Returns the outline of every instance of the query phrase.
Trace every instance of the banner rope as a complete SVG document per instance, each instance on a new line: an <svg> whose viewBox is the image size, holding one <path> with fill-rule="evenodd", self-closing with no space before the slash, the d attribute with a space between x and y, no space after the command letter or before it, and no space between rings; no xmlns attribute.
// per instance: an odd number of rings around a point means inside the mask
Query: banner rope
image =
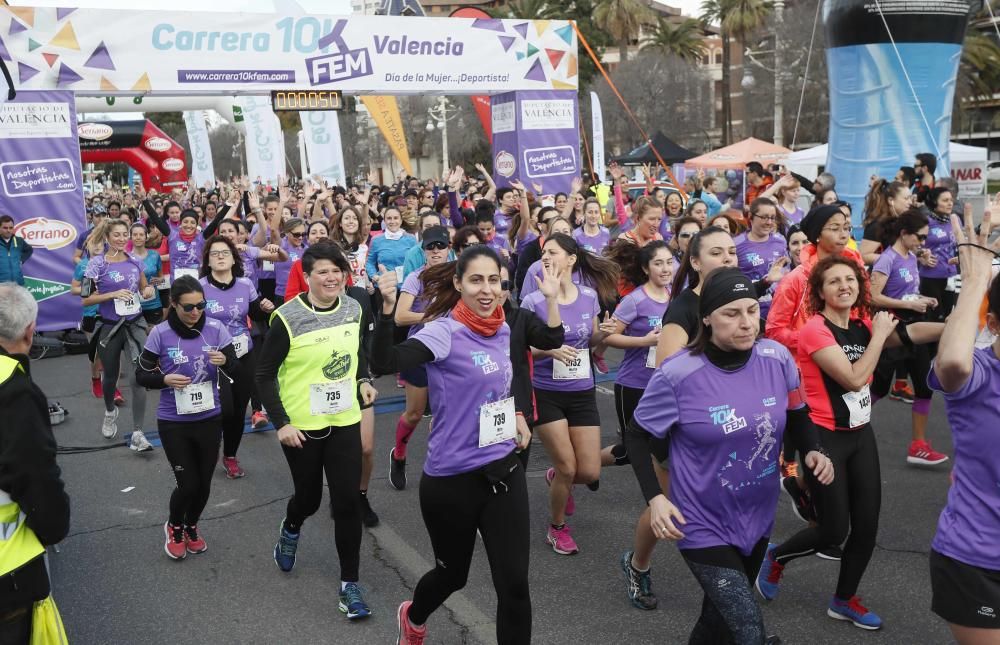
<svg viewBox="0 0 1000 645"><path fill-rule="evenodd" d="M817 4L807 57L805 63L805 70L800 94L800 98L796 116L791 147L794 150L797 141L797 137L804 100L805 89L808 81L811 58L813 52L816 33L820 11L821 3L817 1Z"/></svg>
<svg viewBox="0 0 1000 645"><path fill-rule="evenodd" d="M660 165L665 171L677 190L685 200L689 197L672 172L669 165L665 162L653 144L652 140L643 128L603 66L579 28L576 22L572 21L573 28L589 56L600 72L625 110L627 115L649 146Z"/></svg>
<svg viewBox="0 0 1000 645"><path fill-rule="evenodd" d="M581 136L583 142L588 165L592 177L596 178L597 177L593 163L593 159L586 133L584 123L582 118L582 114L578 109L579 125Z"/></svg>

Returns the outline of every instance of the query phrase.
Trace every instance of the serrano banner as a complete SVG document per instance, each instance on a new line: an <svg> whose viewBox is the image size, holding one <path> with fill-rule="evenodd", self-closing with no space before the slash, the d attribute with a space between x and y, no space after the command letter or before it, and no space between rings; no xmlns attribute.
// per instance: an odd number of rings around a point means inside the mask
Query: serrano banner
<svg viewBox="0 0 1000 645"><path fill-rule="evenodd" d="M308 171L303 167L303 175L309 176L318 175L332 185L347 186L338 113L334 111L303 111L299 113L308 163Z"/></svg>
<svg viewBox="0 0 1000 645"><path fill-rule="evenodd" d="M185 111L183 115L190 147L192 160L191 175L197 185L203 185L207 183L215 184L215 175L210 143L204 110Z"/></svg>
<svg viewBox="0 0 1000 645"><path fill-rule="evenodd" d="M572 23L559 20L504 20L488 18L428 18L385 16L282 15L278 14L157 11L127 11L81 8L70 11L54 8L0 7L0 32L9 54L17 62L18 88L31 89L61 88L83 93L223 94L284 89L332 88L351 93L396 94L416 93L477 94L536 89L576 89L578 84L577 40Z"/></svg>
<svg viewBox="0 0 1000 645"><path fill-rule="evenodd" d="M372 97L362 97L361 100L382 134L394 155L404 168L408 175L412 175L412 169L406 140L396 98L391 96L376 96Z"/></svg>
<svg viewBox="0 0 1000 645"><path fill-rule="evenodd" d="M579 153L580 141L576 92L560 91L516 92L492 97L492 118L494 169L494 177L498 186L509 186L512 179L518 179L527 187L539 182L546 194L569 191L573 177L579 177L581 167Z"/></svg>
<svg viewBox="0 0 1000 645"><path fill-rule="evenodd" d="M39 303L38 328L41 332L77 328L82 315L81 298L70 292L74 267L73 256L77 239L86 227L76 116L72 92L63 91L34 92L19 90L15 99L0 106L0 214L9 214L15 219L15 235L27 241L34 249L34 253L24 265L25 285Z"/></svg>

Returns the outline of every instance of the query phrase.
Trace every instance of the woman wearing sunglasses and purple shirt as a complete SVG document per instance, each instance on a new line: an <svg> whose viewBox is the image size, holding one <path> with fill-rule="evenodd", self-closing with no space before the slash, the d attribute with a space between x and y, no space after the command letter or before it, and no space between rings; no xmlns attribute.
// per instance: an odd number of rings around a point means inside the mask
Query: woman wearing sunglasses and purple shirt
<svg viewBox="0 0 1000 645"><path fill-rule="evenodd" d="M201 553L208 549L196 526L210 495L212 474L217 463L222 431L222 410L219 383L238 364L231 337L223 323L203 315L207 304L202 286L194 277L182 276L172 283L169 316L150 332L136 369L136 379L144 388L161 390L157 414L158 429L163 448L175 477L176 486L171 496L169 518L164 526L165 538L164 550L171 559L181 560L189 553Z"/></svg>

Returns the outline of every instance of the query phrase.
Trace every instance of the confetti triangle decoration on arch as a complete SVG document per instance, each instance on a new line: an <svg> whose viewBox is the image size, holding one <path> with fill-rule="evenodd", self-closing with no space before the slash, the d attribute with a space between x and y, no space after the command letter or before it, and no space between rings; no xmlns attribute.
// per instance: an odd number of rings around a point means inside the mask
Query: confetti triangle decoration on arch
<svg viewBox="0 0 1000 645"><path fill-rule="evenodd" d="M30 7L16 7L8 6L7 9L23 23L30 27L34 27L34 21L35 9Z"/></svg>
<svg viewBox="0 0 1000 645"><path fill-rule="evenodd" d="M563 40L568 44L572 44L573 40L573 34L574 34L572 25L568 25L566 26L555 30L555 33Z"/></svg>
<svg viewBox="0 0 1000 645"><path fill-rule="evenodd" d="M35 50L40 47L41 47L41 43L29 38L28 43L28 51L30 52Z"/></svg>
<svg viewBox="0 0 1000 645"><path fill-rule="evenodd" d="M529 43L528 43L527 48L526 57L530 58L539 52L538 48Z"/></svg>
<svg viewBox="0 0 1000 645"><path fill-rule="evenodd" d="M106 77L102 75L100 82L100 91L117 91L118 89L114 84L109 81Z"/></svg>
<svg viewBox="0 0 1000 645"><path fill-rule="evenodd" d="M557 68L562 60L566 52L562 51L554 50L550 49L546 49L546 54L547 54L553 69Z"/></svg>
<svg viewBox="0 0 1000 645"><path fill-rule="evenodd" d="M56 13L57 21L60 21L67 16L76 11L76 8L57 8Z"/></svg>
<svg viewBox="0 0 1000 645"><path fill-rule="evenodd" d="M509 51L510 47L512 46L516 39L514 37L506 36L498 36L499 39L505 51Z"/></svg>
<svg viewBox="0 0 1000 645"><path fill-rule="evenodd" d="M525 75L524 78L528 80L541 81L546 81L546 75L541 63L541 59L536 59L529 70Z"/></svg>
<svg viewBox="0 0 1000 645"><path fill-rule="evenodd" d="M13 60L8 51L6 46L0 37L0 59L7 61L11 61Z"/></svg>
<svg viewBox="0 0 1000 645"><path fill-rule="evenodd" d="M554 79L552 81L552 85L554 89L559 89L576 90L578 86Z"/></svg>
<svg viewBox="0 0 1000 645"><path fill-rule="evenodd" d="M478 18L473 20L472 28L491 30L499 32L505 32L505 27L502 21L498 19L490 19Z"/></svg>
<svg viewBox="0 0 1000 645"><path fill-rule="evenodd" d="M15 19L11 19L10 25L9 34L12 35L23 32L28 30L28 27L23 24L19 21Z"/></svg>
<svg viewBox="0 0 1000 645"><path fill-rule="evenodd" d="M22 62L18 61L18 68L19 82L23 84L39 73L39 70L27 65Z"/></svg>
<svg viewBox="0 0 1000 645"><path fill-rule="evenodd" d="M109 70L117 70L111 58L104 41L101 42L88 59L84 65L85 67Z"/></svg>
<svg viewBox="0 0 1000 645"><path fill-rule="evenodd" d="M53 67L58 59L58 54L46 53L41 54L51 69Z"/></svg>
<svg viewBox="0 0 1000 645"><path fill-rule="evenodd" d="M148 91L152 89L148 74L149 73L143 73L142 75L130 89L134 91Z"/></svg>
<svg viewBox="0 0 1000 645"><path fill-rule="evenodd" d="M527 39L527 33L528 23L527 22L514 25L514 29L522 38Z"/></svg>
<svg viewBox="0 0 1000 645"><path fill-rule="evenodd" d="M537 35L541 36L547 31L550 24L550 20L535 20L533 21Z"/></svg>
<svg viewBox="0 0 1000 645"><path fill-rule="evenodd" d="M566 78L571 78L577 75L578 71L578 64L577 57L571 53L567 60L566 68L566 72L565 74Z"/></svg>
<svg viewBox="0 0 1000 645"><path fill-rule="evenodd" d="M71 22L67 22L49 43L52 46L76 50L80 49L75 32Z"/></svg>
<svg viewBox="0 0 1000 645"><path fill-rule="evenodd" d="M525 58L525 54L522 52L516 52L516 57L518 61L522 60Z"/></svg>
<svg viewBox="0 0 1000 645"><path fill-rule="evenodd" d="M58 75L57 87L61 88L79 81L83 78L64 63L61 63Z"/></svg>

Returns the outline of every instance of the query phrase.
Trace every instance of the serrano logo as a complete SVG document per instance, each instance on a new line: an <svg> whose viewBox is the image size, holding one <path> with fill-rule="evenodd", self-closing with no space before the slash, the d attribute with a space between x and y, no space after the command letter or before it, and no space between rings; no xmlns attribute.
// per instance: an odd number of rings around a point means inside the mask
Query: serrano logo
<svg viewBox="0 0 1000 645"><path fill-rule="evenodd" d="M66 222L42 217L36 217L21 221L15 227L15 234L20 236L32 246L44 248L48 250L55 250L71 244L77 238L77 231L72 225Z"/></svg>
<svg viewBox="0 0 1000 645"><path fill-rule="evenodd" d="M495 164L494 164L498 174L505 177L511 177L514 173L516 169L516 158L510 153L506 151L500 151L495 158Z"/></svg>
<svg viewBox="0 0 1000 645"><path fill-rule="evenodd" d="M185 164L183 160L174 158L169 158L162 161L160 165L165 170L173 172L179 171L183 169Z"/></svg>
<svg viewBox="0 0 1000 645"><path fill-rule="evenodd" d="M113 129L110 125L97 123L82 123L78 125L78 135L80 138L98 141L106 140L113 135Z"/></svg>
<svg viewBox="0 0 1000 645"><path fill-rule="evenodd" d="M167 140L161 137L152 137L144 142L143 145L146 149L156 152L165 152L171 148L171 143Z"/></svg>

